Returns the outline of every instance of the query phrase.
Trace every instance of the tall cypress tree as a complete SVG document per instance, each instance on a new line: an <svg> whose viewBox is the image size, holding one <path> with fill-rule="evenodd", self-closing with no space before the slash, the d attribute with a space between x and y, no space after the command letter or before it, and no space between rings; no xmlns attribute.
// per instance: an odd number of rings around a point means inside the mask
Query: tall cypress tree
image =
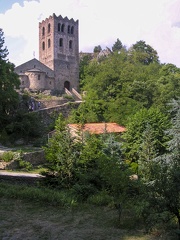
<svg viewBox="0 0 180 240"><path fill-rule="evenodd" d="M12 117L18 105L18 94L16 90L19 87L20 83L18 76L14 71L14 64L13 64L7 59L8 53L7 47L4 47L4 42L5 44L4 37L4 33L2 29L0 29L0 127L1 125L0 132L4 129L4 128L12 119Z"/></svg>

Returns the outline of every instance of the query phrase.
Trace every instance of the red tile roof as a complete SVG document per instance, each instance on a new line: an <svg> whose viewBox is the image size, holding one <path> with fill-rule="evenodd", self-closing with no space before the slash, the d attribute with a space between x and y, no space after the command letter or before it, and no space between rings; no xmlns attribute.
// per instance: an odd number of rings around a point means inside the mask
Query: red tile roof
<svg viewBox="0 0 180 240"><path fill-rule="evenodd" d="M106 132L109 133L121 133L125 131L126 130L125 127L121 126L116 123L87 123L83 125L77 124L68 124L69 127L74 130L78 131L82 130L83 132L87 132L86 131L92 134L101 134Z"/></svg>

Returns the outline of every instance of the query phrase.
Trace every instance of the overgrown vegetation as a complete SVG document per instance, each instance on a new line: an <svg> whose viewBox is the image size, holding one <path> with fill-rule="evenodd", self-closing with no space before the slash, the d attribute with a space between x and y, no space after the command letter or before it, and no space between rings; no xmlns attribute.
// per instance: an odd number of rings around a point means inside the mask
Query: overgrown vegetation
<svg viewBox="0 0 180 240"><path fill-rule="evenodd" d="M113 205L117 207L119 211L119 217L120 221L123 209L130 209L135 214L136 218L143 219L147 230L152 230L160 225L175 226L179 229L179 213L180 205L179 176L179 170L180 164L179 159L179 101L173 102L173 119L171 125L166 117L158 111L150 109L147 116L142 114L143 121L138 117L137 122L133 119L128 126L127 131L124 135L125 142L120 142L116 136L107 134L106 133L101 136L90 135L82 138L82 135L71 137L69 128L61 115L56 122L56 130L55 134L45 149L46 156L49 163L46 181L46 185L56 188L67 189L77 196L78 201L92 201L101 204ZM168 134L169 128L171 135Z"/></svg>

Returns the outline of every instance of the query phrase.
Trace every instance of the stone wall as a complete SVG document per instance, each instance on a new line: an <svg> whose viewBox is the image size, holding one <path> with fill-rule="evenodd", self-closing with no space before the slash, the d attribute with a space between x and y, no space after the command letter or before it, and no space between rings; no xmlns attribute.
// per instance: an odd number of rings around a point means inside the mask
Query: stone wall
<svg viewBox="0 0 180 240"><path fill-rule="evenodd" d="M43 127L47 127L55 121L60 113L66 118L68 117L70 113L73 109L77 109L81 102L69 102L61 105L49 108L43 109L39 109L41 110L37 111L37 114L40 116L42 124L45 126Z"/></svg>
<svg viewBox="0 0 180 240"><path fill-rule="evenodd" d="M59 105L61 105L68 102L68 100L66 99L59 99L57 100L43 100L39 101L41 102L41 104L40 108L50 108L55 107Z"/></svg>
<svg viewBox="0 0 180 240"><path fill-rule="evenodd" d="M46 161L45 157L44 152L45 151L41 150L39 151L24 153L22 157L22 160L30 163L35 167L36 166L44 164ZM5 162L1 160L0 161L0 170L7 170L5 169L14 170L19 169L19 165L17 160L13 160L9 162Z"/></svg>
<svg viewBox="0 0 180 240"><path fill-rule="evenodd" d="M45 163L46 162L44 152L43 150L39 150L41 151L32 152L24 153L23 158L23 160L28 162L32 164L34 166L40 165Z"/></svg>

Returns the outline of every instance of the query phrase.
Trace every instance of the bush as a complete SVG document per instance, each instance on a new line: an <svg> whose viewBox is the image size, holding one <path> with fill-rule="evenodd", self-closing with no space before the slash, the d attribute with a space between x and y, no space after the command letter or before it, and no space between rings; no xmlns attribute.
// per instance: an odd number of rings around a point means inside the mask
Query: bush
<svg viewBox="0 0 180 240"><path fill-rule="evenodd" d="M78 196L79 200L87 200L88 197L95 194L97 191L97 189L91 184L85 184L87 185L79 184L78 183L76 184L72 187L72 191L73 195Z"/></svg>
<svg viewBox="0 0 180 240"><path fill-rule="evenodd" d="M11 151L7 151L9 152L4 152L2 155L2 160L6 162L8 162L12 161L14 157L14 153Z"/></svg>
<svg viewBox="0 0 180 240"><path fill-rule="evenodd" d="M109 195L107 191L101 191L96 194L91 196L87 199L87 201L88 203L100 206L105 206L110 205L112 204L114 199L113 197Z"/></svg>
<svg viewBox="0 0 180 240"><path fill-rule="evenodd" d="M31 163L23 160L21 159L17 159L19 166L19 168L24 170L28 171L32 170L33 167Z"/></svg>

